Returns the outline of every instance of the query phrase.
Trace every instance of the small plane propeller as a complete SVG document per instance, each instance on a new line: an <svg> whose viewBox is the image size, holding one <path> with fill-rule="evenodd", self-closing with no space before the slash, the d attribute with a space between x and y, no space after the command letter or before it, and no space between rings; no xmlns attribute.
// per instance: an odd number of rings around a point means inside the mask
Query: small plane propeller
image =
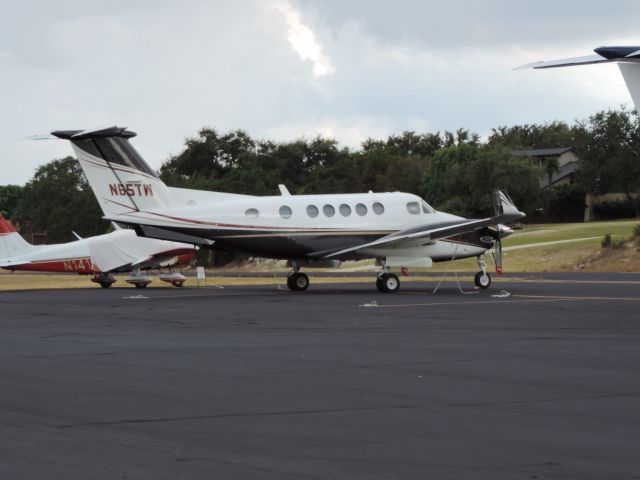
<svg viewBox="0 0 640 480"><path fill-rule="evenodd" d="M494 245L494 251L493 255L496 267L496 275L502 275L503 271L502 264L503 259L502 250L502 237L505 236L503 230L509 228L503 225L496 224L496 237ZM502 193L498 191L493 192L492 200L495 217L503 214L502 201Z"/></svg>

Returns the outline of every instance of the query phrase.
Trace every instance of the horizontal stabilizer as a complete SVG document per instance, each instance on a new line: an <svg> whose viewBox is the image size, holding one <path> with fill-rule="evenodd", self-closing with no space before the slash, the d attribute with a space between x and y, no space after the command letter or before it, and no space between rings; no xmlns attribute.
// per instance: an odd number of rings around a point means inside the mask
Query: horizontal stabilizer
<svg viewBox="0 0 640 480"><path fill-rule="evenodd" d="M618 64L636 109L640 109L640 46L616 46L606 47L597 47L594 51L596 55L563 59L558 60L534 62L515 68L515 70L531 68L536 69L542 69L604 63L616 63Z"/></svg>
<svg viewBox="0 0 640 480"><path fill-rule="evenodd" d="M589 56L584 56L548 61L539 61L530 63L516 67L514 70L528 69L530 68L537 69L554 68L571 66L604 63L612 62L616 60L604 58L599 55L587 55Z"/></svg>
<svg viewBox="0 0 640 480"><path fill-rule="evenodd" d="M210 246L214 244L214 241L206 238L181 233L157 227L143 225L139 225L138 228L142 236L153 238L193 244L198 245Z"/></svg>

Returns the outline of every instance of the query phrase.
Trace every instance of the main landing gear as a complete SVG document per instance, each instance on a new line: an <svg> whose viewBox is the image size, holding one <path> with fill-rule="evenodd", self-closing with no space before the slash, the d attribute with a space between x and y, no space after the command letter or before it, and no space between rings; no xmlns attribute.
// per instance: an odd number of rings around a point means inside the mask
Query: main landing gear
<svg viewBox="0 0 640 480"><path fill-rule="evenodd" d="M112 284L116 282L116 278L112 275L107 273L108 274L102 273L97 273L91 279L91 281L98 284L103 288L109 288Z"/></svg>
<svg viewBox="0 0 640 480"><path fill-rule="evenodd" d="M307 275L299 271L300 267L295 263L292 262L293 272L288 276L287 281L287 285L290 290L295 291L302 291L306 290L309 286L309 279Z"/></svg>
<svg viewBox="0 0 640 480"><path fill-rule="evenodd" d="M399 290L400 286L400 281L397 275L389 272L389 268L386 266L384 262L381 262L382 266L382 272L378 276L376 280L376 286L379 292L384 293L395 293Z"/></svg>
<svg viewBox="0 0 640 480"><path fill-rule="evenodd" d="M400 280L395 274L391 273L382 273L377 277L376 282L376 286L379 292L384 293L394 293L398 291L400 287Z"/></svg>
<svg viewBox="0 0 640 480"><path fill-rule="evenodd" d="M477 287L481 289L487 289L491 284L491 276L487 273L486 268L486 263L483 256L479 255L477 258L478 264L481 270L476 274L474 278L474 282Z"/></svg>

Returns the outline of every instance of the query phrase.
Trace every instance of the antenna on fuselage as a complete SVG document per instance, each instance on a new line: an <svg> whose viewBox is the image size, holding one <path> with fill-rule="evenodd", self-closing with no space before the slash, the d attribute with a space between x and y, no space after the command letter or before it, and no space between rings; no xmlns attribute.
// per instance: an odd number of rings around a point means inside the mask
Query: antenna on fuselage
<svg viewBox="0 0 640 480"><path fill-rule="evenodd" d="M291 196L291 195L287 188L284 184L279 184L278 186L281 196Z"/></svg>

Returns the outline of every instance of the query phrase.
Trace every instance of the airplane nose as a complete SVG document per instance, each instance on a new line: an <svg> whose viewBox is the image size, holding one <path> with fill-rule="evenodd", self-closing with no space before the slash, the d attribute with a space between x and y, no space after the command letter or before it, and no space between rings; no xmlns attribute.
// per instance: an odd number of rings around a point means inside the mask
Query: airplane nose
<svg viewBox="0 0 640 480"><path fill-rule="evenodd" d="M505 225L501 224L498 226L500 237L501 238L505 238L513 233L513 229Z"/></svg>

